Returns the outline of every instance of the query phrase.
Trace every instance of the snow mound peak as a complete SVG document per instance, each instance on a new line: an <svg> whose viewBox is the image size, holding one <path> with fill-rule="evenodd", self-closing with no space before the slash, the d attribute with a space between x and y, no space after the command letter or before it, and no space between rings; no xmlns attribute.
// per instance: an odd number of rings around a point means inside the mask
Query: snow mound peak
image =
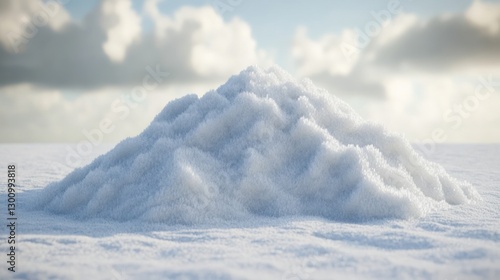
<svg viewBox="0 0 500 280"><path fill-rule="evenodd" d="M61 181L48 185L37 198L37 206L49 211L84 218L101 218L119 220L140 220L176 224L194 224L247 219L257 216L311 215L336 220L353 222L384 218L404 219L421 216L442 206L466 203L479 199L478 193L467 183L452 179L441 166L427 161L417 154L406 140L378 125L364 121L345 103L313 85L309 80L297 82L286 72L276 67L265 70L251 66L215 90L211 91L199 98L195 95L188 95L169 103L144 132L137 137L124 140L112 150L85 167L74 171Z"/></svg>

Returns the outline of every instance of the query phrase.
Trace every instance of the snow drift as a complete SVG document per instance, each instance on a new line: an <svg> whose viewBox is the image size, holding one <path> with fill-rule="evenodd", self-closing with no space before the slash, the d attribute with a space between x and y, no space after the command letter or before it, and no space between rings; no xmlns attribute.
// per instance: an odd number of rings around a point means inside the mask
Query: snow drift
<svg viewBox="0 0 500 280"><path fill-rule="evenodd" d="M364 121L345 103L313 85L309 80L298 82L285 72L277 67L266 70L250 67L217 89L209 92L199 98L195 95L189 95L171 102L139 136L122 141L112 150L85 167L74 171L61 181L48 185L37 198L36 206L52 212L71 215L80 218L104 218L124 221L136 219L171 224L181 223L192 224L248 219L255 216L312 215L341 221L359 221L383 218L405 218L418 217L441 206L471 202L479 198L474 188L467 183L452 179L441 166L427 161L417 154L406 140L378 125Z"/></svg>

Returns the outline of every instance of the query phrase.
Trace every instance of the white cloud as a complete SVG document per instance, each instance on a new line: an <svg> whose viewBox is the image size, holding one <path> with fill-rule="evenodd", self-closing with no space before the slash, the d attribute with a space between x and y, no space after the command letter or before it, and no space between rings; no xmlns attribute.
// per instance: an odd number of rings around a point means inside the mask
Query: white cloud
<svg viewBox="0 0 500 280"><path fill-rule="evenodd" d="M250 26L244 22L238 19L234 19L226 25L220 20L215 20L220 18L212 8L205 8L199 16L207 23L202 24L202 28L194 34L194 45L191 60L191 62L196 72L201 75L207 75L210 73L216 73L219 75L228 75L233 74L251 64L256 64L257 60L256 43L252 37Z"/></svg>
<svg viewBox="0 0 500 280"><path fill-rule="evenodd" d="M499 33L500 23L500 5L493 3L491 3L475 0L474 1L468 10L466 11L465 16L470 22L488 30L492 34Z"/></svg>
<svg viewBox="0 0 500 280"><path fill-rule="evenodd" d="M390 24L379 23L377 34L371 34L365 30L359 30L357 37L355 30L349 29L344 30L340 35L326 34L317 40L309 38L302 27L297 30L292 48L292 53L299 75L310 77L319 81L334 91L338 92L334 85L324 82L330 79L338 84L344 80L351 85L355 79L361 84L383 84L383 78L388 74L406 70L410 73L434 71L432 72L467 71L481 69L488 71L497 68L500 61L500 4L475 1L470 7L462 13L439 16L428 20L423 20L411 14L400 14L394 18ZM343 94L357 94L355 86L352 91ZM369 23L377 24L377 20L373 19ZM346 86L343 90L350 90Z"/></svg>
<svg viewBox="0 0 500 280"><path fill-rule="evenodd" d="M373 53L377 66L409 71L431 71L435 72L452 71L465 71L471 68L480 68L487 69L496 68L500 61L500 31L498 27L500 23L500 3L486 3L477 0L463 13L436 17L429 20L419 20L405 26L405 31L395 35L390 35L393 39L384 44L375 44L385 36L374 38L374 44L368 46L367 53ZM394 29L388 28L381 34L388 34L393 33Z"/></svg>
<svg viewBox="0 0 500 280"><path fill-rule="evenodd" d="M109 105L126 89L132 88L143 79L146 67L159 65L162 71L168 71L172 74L166 79L162 94L153 94L138 108L148 116L131 114L112 136L112 141L138 133L170 99L191 92L202 94L249 64L269 65L272 60L266 51L259 49L248 24L240 19L223 20L211 7L184 7L167 16L158 9L156 0L145 1L143 14L139 15L130 7L130 1L105 0L80 23L72 22L63 6L52 6L53 1L0 1L0 116L2 141L80 141L82 128L97 127L100 120L110 112ZM499 88L460 124L458 128L449 128L452 123L442 118L445 112L474 93L478 75L492 74L497 82L500 78L498 67L500 60L500 4L474 1L469 9L461 13L424 20L414 15L402 14L396 17L365 45L356 41L354 29L347 29L339 34L326 34L316 39L311 38L305 28L299 28L293 39L292 56L295 61L298 76L311 78L318 84L347 100L366 118L383 122L392 129L404 132L413 140L426 139L435 128L445 127L450 141L500 141L500 132L480 127L496 127L500 117L496 110L500 107ZM28 23L38 14L53 14L47 24L36 26L37 32L27 40L19 53L13 51L11 38L5 34L24 34ZM155 25L152 34L142 33L140 26L141 17L150 17ZM84 92L68 99L67 88ZM356 50L348 56L342 48L348 44ZM367 96L386 97L367 100Z"/></svg>
<svg viewBox="0 0 500 280"><path fill-rule="evenodd" d="M257 49L257 45L252 36L250 26L245 22L237 18L233 18L230 22L225 22L221 16L210 6L198 8L190 7L184 7L180 9L171 17L166 16L161 14L157 8L158 0L153 0L145 2L145 11L155 23L155 32L157 39L161 41L169 41L167 35L173 33L181 31L186 29L186 25L194 26L194 31L191 36L191 43L192 47L190 60L191 66L196 74L203 76L215 75L224 76L233 74L252 64L260 64L261 60Z"/></svg>
<svg viewBox="0 0 500 280"><path fill-rule="evenodd" d="M59 31L70 21L70 17L66 10L59 2L52 0L45 2L41 0L27 0L23 1L13 0L0 1L0 45L9 52L15 52L19 51L20 45L24 43L37 33L39 28L48 27L55 31Z"/></svg>
<svg viewBox="0 0 500 280"><path fill-rule="evenodd" d="M185 7L173 12L172 16L163 15L157 8L158 1L145 1L144 12L140 15L133 10L130 1L102 0L92 12L80 22L71 21L62 6L50 6L52 2L48 2L44 5L58 10L60 15L50 18L46 26L39 26L36 33L25 42L26 46L17 53L8 50L10 41L1 41L0 52L0 133L2 142L45 141L63 141L78 142L84 137L82 129L96 129L104 118L109 118L117 125L112 134L107 135L106 141L116 141L140 132L166 104L171 99L190 93L202 94L226 80L228 76L251 64L268 65L270 59L265 51L258 49L248 24L237 18L226 21L210 7ZM0 31L13 29L17 32L23 31L18 18L23 16L30 17L38 13L43 1L0 1L0 21L9 25L0 25ZM118 101L122 105L128 102L127 95L149 74L147 67L170 75L162 80L157 90L153 92L140 104L129 103L126 119L122 121L120 113L113 112L113 104ZM141 31L141 21L144 16L150 17L155 23L155 30L151 35Z"/></svg>
<svg viewBox="0 0 500 280"><path fill-rule="evenodd" d="M103 45L103 49L112 61L119 62L123 61L125 57L127 49L131 43L139 38L141 30L141 20L139 16L132 8L132 4L131 1L119 0L104 0L101 6L101 12L103 28L106 30L107 38Z"/></svg>
<svg viewBox="0 0 500 280"><path fill-rule="evenodd" d="M46 89L26 84L20 84L0 88L0 133L2 142L78 142L87 139L83 131L95 131L103 120L109 119L113 128L112 133L104 133L103 142L115 142L140 133L153 119L170 100L180 97L188 93L204 93L216 85L204 84L185 86L176 86L164 88L149 92L143 99L136 99L133 95L133 89L113 88L108 87L96 90L87 91L83 94L63 92L59 90Z"/></svg>
<svg viewBox="0 0 500 280"><path fill-rule="evenodd" d="M297 29L292 51L298 75L308 77L334 94L340 95L350 103L366 118L383 123L393 130L404 132L412 140L422 140L431 138L434 130L439 129L444 131L448 141L482 141L491 142L500 140L500 131L485 130L478 129L495 122L500 123L500 115L496 112L500 104L500 73L497 68L500 63L500 4L474 1L468 9L461 13L445 15L423 20L412 14L399 14L387 25L380 24L380 32L376 34L361 34L358 39L354 38L354 29L346 29L338 35L326 34L317 39L311 39L303 29ZM482 75L484 77L491 76L496 84L487 100L474 101L476 88L480 83L477 78ZM367 96L384 96L382 99L366 99Z"/></svg>
<svg viewBox="0 0 500 280"><path fill-rule="evenodd" d="M298 74L302 76L309 76L321 73L326 72L332 75L344 75L349 73L352 69L357 59L356 55L350 59L347 59L341 48L342 44L348 42L355 45L355 32L352 30L346 30L339 36L332 34L326 34L317 41L313 40L308 37L306 28L302 27L297 29L292 46L292 55L299 65Z"/></svg>
<svg viewBox="0 0 500 280"><path fill-rule="evenodd" d="M340 95L349 95L354 94L375 97L380 97L384 95L384 88L367 74L370 69L360 67L361 52L357 48L356 35L353 29L344 30L340 36L332 34L327 34L316 40L309 38L305 28L298 28L294 38L291 52L297 68L297 74L301 77L308 77L321 86L325 87L335 94Z"/></svg>
<svg viewBox="0 0 500 280"><path fill-rule="evenodd" d="M167 33L166 31L168 27L173 25L172 21L169 17L162 14L158 8L158 4L162 1L158 0L146 0L143 7L144 14L152 19L155 25L155 37L163 40Z"/></svg>
<svg viewBox="0 0 500 280"><path fill-rule="evenodd" d="M214 11L212 7L184 7L174 12L171 17L161 14L157 7L157 1L145 1L143 16L150 16L155 23L155 32L151 34L141 32L139 15L133 10L129 1L105 0L80 23L70 22L60 31L45 27L39 28L39 33L27 42L27 47L21 53L11 53L0 46L0 86L21 83L28 83L57 88L98 88L104 86L130 86L141 81L145 67L159 65L162 70L172 72L167 83L194 83L212 81L221 81L251 64L268 64L269 56L262 50L258 49L248 24L237 18L226 21ZM30 9L23 12L30 13Z"/></svg>

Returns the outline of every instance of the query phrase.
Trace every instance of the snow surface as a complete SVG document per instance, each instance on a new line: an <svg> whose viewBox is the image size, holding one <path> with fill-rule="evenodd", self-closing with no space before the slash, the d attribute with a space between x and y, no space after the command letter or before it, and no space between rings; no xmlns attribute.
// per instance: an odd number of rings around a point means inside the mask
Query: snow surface
<svg viewBox="0 0 500 280"><path fill-rule="evenodd" d="M189 95L169 103L145 131L138 136L124 140L115 148L86 167L76 170L61 181L50 185L32 202L37 208L82 219L101 218L123 221L135 220L170 224L211 224L229 221L244 221L258 216L275 217L298 215L317 216L339 221L356 222L382 218L406 218L418 217L443 206L473 202L481 198L469 183L452 179L441 166L425 160L416 153L407 141L377 125L364 121L345 103L315 86L309 81L297 82L286 72L276 67L266 70L250 67L215 90L200 97Z"/></svg>
<svg viewBox="0 0 500 280"><path fill-rule="evenodd" d="M51 214L45 211L32 211L28 209L29 196L34 195L50 181L63 179L69 172L65 168L53 168L64 161L68 145L0 145L0 165L6 169L7 163L16 163L20 189L18 211L17 273L9 273L4 259L7 251L7 242L0 242L0 279L246 279L489 279L500 279L500 145L440 145L431 159L443 165L450 174L474 184L483 199L474 204L464 204L438 209L421 218L376 220L360 223L346 223L310 216L264 217L216 225L170 225L133 221L120 222L101 219L82 221L69 216ZM114 147L102 145L96 148L84 164ZM0 230L0 236L3 241L8 233L3 225ZM5 188L0 188L1 201L5 201ZM6 172L0 172L0 181L6 181ZM1 210L0 219L5 222L5 211Z"/></svg>

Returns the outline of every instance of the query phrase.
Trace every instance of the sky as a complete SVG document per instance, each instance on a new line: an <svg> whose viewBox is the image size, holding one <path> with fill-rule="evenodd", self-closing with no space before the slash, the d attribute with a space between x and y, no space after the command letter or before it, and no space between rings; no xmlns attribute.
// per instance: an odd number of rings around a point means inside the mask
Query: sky
<svg viewBox="0 0 500 280"><path fill-rule="evenodd" d="M192 93L200 95L222 84L231 76L253 64L265 68L276 64L299 79L309 79L345 101L367 120L381 123L389 129L400 133L413 142L429 145L440 143L500 143L500 1L472 0L421 0L327 1L199 0L195 1L77 0L8 0L0 2L0 143L50 142L114 142L139 134L170 100Z"/></svg>

